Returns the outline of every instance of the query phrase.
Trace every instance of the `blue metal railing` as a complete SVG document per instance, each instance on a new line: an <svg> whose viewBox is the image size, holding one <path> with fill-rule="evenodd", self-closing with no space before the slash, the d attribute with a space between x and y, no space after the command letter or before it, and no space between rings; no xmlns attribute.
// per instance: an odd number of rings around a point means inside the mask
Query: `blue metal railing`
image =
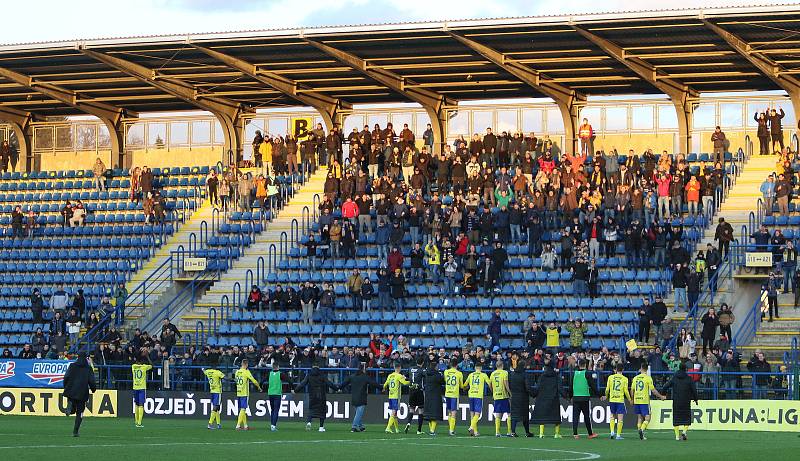
<svg viewBox="0 0 800 461"><path fill-rule="evenodd" d="M188 284L154 315L145 323L139 325L140 330L150 332L153 327L164 318L172 320L187 308L194 308L197 290L203 285L218 281L220 276L219 270L211 271L198 272L192 280L187 283ZM208 274L212 274L211 278Z"/></svg>
<svg viewBox="0 0 800 461"><path fill-rule="evenodd" d="M761 321L762 308L767 296L766 290L761 290L757 298L744 317L740 322L739 327L732 341L732 346L735 348L749 344L755 336Z"/></svg>
<svg viewBox="0 0 800 461"><path fill-rule="evenodd" d="M688 332L690 328L694 335L697 336L697 326L699 321L702 316L700 312L701 307L706 305L713 306L713 300L715 292L712 288L718 288L718 284L721 275L725 274L730 262L724 262L717 270L713 276L709 279L706 285L706 289L692 306L690 306L687 315L680 323L675 331L680 331L685 328ZM671 339L668 345L669 350L676 351L675 345L677 340L677 335ZM706 310L703 307L703 312Z"/></svg>

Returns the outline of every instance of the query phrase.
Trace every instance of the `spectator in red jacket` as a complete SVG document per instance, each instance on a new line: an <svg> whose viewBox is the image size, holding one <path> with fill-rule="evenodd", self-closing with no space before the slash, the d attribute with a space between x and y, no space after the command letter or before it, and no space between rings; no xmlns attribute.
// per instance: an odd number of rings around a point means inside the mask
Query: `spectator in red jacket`
<svg viewBox="0 0 800 461"><path fill-rule="evenodd" d="M385 357L389 357L393 351L393 347L392 343L394 338L393 334L388 336L388 342L384 342L379 334L375 334L371 333L370 335L371 339L369 343L369 349L376 357L380 357L382 355Z"/></svg>
<svg viewBox="0 0 800 461"><path fill-rule="evenodd" d="M391 274L397 269L401 269L403 265L404 257L402 253L398 247L394 247L388 256L388 266Z"/></svg>

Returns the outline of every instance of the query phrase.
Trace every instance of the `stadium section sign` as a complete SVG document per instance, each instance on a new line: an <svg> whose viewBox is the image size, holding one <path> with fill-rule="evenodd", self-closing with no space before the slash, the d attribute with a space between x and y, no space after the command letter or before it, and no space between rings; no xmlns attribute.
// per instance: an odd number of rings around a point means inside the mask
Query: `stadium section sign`
<svg viewBox="0 0 800 461"><path fill-rule="evenodd" d="M772 267L773 263L773 254L770 252L748 252L745 254L746 258L746 267Z"/></svg>
<svg viewBox="0 0 800 461"><path fill-rule="evenodd" d="M62 390L41 388L0 388L0 415L56 416L65 416L68 404L67 399L62 394ZM118 413L117 396L117 390L99 390L89 396L84 416L103 417L117 417Z"/></svg>
<svg viewBox="0 0 800 461"><path fill-rule="evenodd" d="M699 405L693 406L691 430L741 430L758 431L797 432L800 428L800 402L788 400L702 400ZM652 420L649 429L672 429L672 406L670 401L652 401L651 406Z"/></svg>
<svg viewBox="0 0 800 461"><path fill-rule="evenodd" d="M0 386L7 387L39 387L62 388L63 377L67 369L71 362L62 360L44 360L10 359L12 360L0 361Z"/></svg>

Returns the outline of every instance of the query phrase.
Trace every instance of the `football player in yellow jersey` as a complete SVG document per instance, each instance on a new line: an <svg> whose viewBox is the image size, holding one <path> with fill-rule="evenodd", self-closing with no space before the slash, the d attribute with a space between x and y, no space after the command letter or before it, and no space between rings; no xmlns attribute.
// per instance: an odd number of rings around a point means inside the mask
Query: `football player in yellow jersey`
<svg viewBox="0 0 800 461"><path fill-rule="evenodd" d="M450 363L450 367L443 372L445 383L445 394L446 406L448 413L449 433L450 437L455 435L456 417L459 404L459 399L460 391L466 387L466 383L464 382L463 373L457 369L458 363L457 359L452 359Z"/></svg>
<svg viewBox="0 0 800 461"><path fill-rule="evenodd" d="M634 411L637 416L637 427L640 440L646 440L645 432L651 419L650 410L650 398L651 394L664 401L667 397L659 393L655 388L652 378L647 374L648 366L647 362L643 362L640 368L640 374L633 378L631 382L631 392L633 396L634 406Z"/></svg>
<svg viewBox="0 0 800 461"><path fill-rule="evenodd" d="M142 423L144 412L144 406L146 398L147 376L147 372L153 368L152 365L144 363L144 357L141 356L137 358L137 362L131 366L132 372L134 401L135 421L135 426L138 428L144 427Z"/></svg>
<svg viewBox="0 0 800 461"><path fill-rule="evenodd" d="M385 432L390 433L399 433L399 424L397 416L397 412L399 408L399 404L402 393L402 385L408 385L410 382L400 373L401 369L399 362L394 365L394 372L389 375L384 383L383 387L384 391L388 389L389 401L389 409L391 413Z"/></svg>
<svg viewBox="0 0 800 461"><path fill-rule="evenodd" d="M632 401L629 392L628 378L622 375L623 367L623 363L618 363L615 368L615 373L608 378L605 393L601 400L609 399L612 418L610 424L611 430L610 439L623 440L622 433L624 416L626 413L625 401Z"/></svg>
<svg viewBox="0 0 800 461"><path fill-rule="evenodd" d="M471 421L469 431L470 435L475 437L479 436L477 428L477 424L481 416L482 410L483 398L485 393L485 389L489 382L489 378L486 374L482 372L482 362L475 363L475 371L468 376L467 381L469 388L468 394L471 414Z"/></svg>
<svg viewBox="0 0 800 461"><path fill-rule="evenodd" d="M510 406L509 399L511 395L508 380L508 373L504 368L504 364L502 360L496 361L496 369L491 373L489 382L492 390L494 402L494 415L495 421L496 437L501 437L500 430L503 415L506 414L507 432L507 436L511 438L511 427Z"/></svg>
<svg viewBox="0 0 800 461"><path fill-rule="evenodd" d="M238 411L239 411L237 421L236 430L249 430L247 419L248 401L250 389L250 383L252 382L260 392L262 390L260 385L248 368L248 360L244 358L241 362L241 368L234 373L237 390Z"/></svg>
<svg viewBox="0 0 800 461"><path fill-rule="evenodd" d="M221 405L222 381L224 377L224 373L216 369L210 368L212 369L203 369L203 373L207 377L209 385L209 391L211 395L211 401L212 407L210 417L208 423L208 429L221 429L220 413Z"/></svg>

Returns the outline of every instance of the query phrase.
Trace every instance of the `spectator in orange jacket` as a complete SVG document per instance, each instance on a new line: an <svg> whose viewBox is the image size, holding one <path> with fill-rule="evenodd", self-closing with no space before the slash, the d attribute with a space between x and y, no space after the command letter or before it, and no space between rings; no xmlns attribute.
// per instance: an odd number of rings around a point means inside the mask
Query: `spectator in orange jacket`
<svg viewBox="0 0 800 461"><path fill-rule="evenodd" d="M579 128L578 132L578 136L581 142L581 153L584 155L588 155L591 151L591 141L593 137L593 131L592 126L588 123L588 119L584 118L582 123Z"/></svg>
<svg viewBox="0 0 800 461"><path fill-rule="evenodd" d="M691 178L685 187L686 193L686 197L690 215L696 215L699 209L700 192L701 188L701 183L697 179L695 175L692 175Z"/></svg>

